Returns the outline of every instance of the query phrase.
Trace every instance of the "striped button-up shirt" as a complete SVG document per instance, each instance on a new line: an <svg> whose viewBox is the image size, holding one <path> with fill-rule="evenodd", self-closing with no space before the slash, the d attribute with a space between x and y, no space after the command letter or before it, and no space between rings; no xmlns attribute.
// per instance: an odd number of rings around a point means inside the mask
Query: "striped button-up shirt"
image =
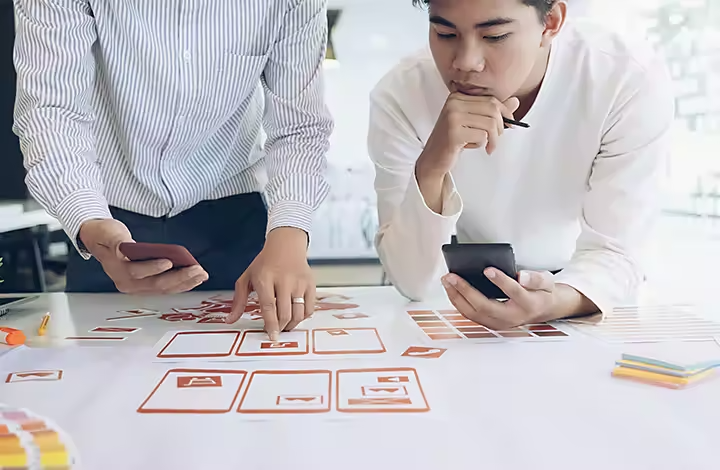
<svg viewBox="0 0 720 470"><path fill-rule="evenodd" d="M111 217L108 205L155 217L176 215L201 201L254 191L264 191L269 209L268 230L284 225L310 231L312 214L327 194L326 154L333 125L324 101L322 69L327 37L326 0L181 0L170 2L154 0L14 0L16 19L15 65L18 79L14 129L20 138L31 195L62 223L70 239L75 241L81 224L89 219Z"/></svg>

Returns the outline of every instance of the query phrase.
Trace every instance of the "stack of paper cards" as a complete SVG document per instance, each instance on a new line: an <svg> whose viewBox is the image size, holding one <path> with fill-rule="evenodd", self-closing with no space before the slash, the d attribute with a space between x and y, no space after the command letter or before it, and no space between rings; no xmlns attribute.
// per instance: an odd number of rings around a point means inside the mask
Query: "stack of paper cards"
<svg viewBox="0 0 720 470"><path fill-rule="evenodd" d="M621 360L617 361L612 374L615 377L628 379L659 386L676 389L688 388L715 375L716 368L720 366L720 361L709 361L686 365L680 365L635 355L623 354Z"/></svg>

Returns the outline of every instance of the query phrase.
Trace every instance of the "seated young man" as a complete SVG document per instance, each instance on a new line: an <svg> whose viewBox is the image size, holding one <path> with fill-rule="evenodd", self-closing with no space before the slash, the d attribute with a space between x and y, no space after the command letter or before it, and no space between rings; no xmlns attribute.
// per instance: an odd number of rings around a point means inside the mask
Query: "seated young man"
<svg viewBox="0 0 720 470"><path fill-rule="evenodd" d="M445 274L441 280L453 304L465 317L495 329L611 310L615 306L632 301L643 279L640 255L657 209L660 179L669 150L669 136L674 117L673 89L664 62L646 45L632 45L615 33L567 20L567 3L559 0L412 0L429 7L429 51L407 59L390 71L372 91L368 146L375 167L380 228L375 243L389 279L404 296L421 301L446 269L441 248L456 230L458 242L511 242L520 272L515 280L492 268L484 274L507 294L508 301L489 300L457 275ZM504 118L524 122L530 127L506 126Z"/></svg>

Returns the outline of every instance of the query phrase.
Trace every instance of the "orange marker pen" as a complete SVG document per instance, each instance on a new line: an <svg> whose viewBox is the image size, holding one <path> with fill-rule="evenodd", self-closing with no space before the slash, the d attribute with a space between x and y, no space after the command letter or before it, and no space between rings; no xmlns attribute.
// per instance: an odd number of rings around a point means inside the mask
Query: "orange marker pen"
<svg viewBox="0 0 720 470"><path fill-rule="evenodd" d="M26 337L24 333L20 330L14 328L4 327L0 327L0 342L8 345L13 346L21 345L25 343Z"/></svg>

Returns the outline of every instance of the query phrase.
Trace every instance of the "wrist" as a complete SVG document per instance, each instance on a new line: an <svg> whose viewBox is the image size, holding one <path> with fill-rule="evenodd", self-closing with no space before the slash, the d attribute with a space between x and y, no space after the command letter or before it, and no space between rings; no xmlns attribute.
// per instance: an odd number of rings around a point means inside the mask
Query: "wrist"
<svg viewBox="0 0 720 470"><path fill-rule="evenodd" d="M415 176L419 184L421 183L428 184L442 184L446 175L449 170L442 168L437 168L437 166L432 164L432 160L424 151L418 159L415 166Z"/></svg>
<svg viewBox="0 0 720 470"><path fill-rule="evenodd" d="M267 233L265 245L279 244L282 245L289 245L300 248L306 251L308 246L309 240L308 234L303 230L298 228L282 226L284 227L278 227Z"/></svg>
<svg viewBox="0 0 720 470"><path fill-rule="evenodd" d="M557 283L553 291L553 296L550 309L545 315L544 321L549 321L566 318L590 314L596 312L598 307L584 295L574 288L566 284Z"/></svg>

